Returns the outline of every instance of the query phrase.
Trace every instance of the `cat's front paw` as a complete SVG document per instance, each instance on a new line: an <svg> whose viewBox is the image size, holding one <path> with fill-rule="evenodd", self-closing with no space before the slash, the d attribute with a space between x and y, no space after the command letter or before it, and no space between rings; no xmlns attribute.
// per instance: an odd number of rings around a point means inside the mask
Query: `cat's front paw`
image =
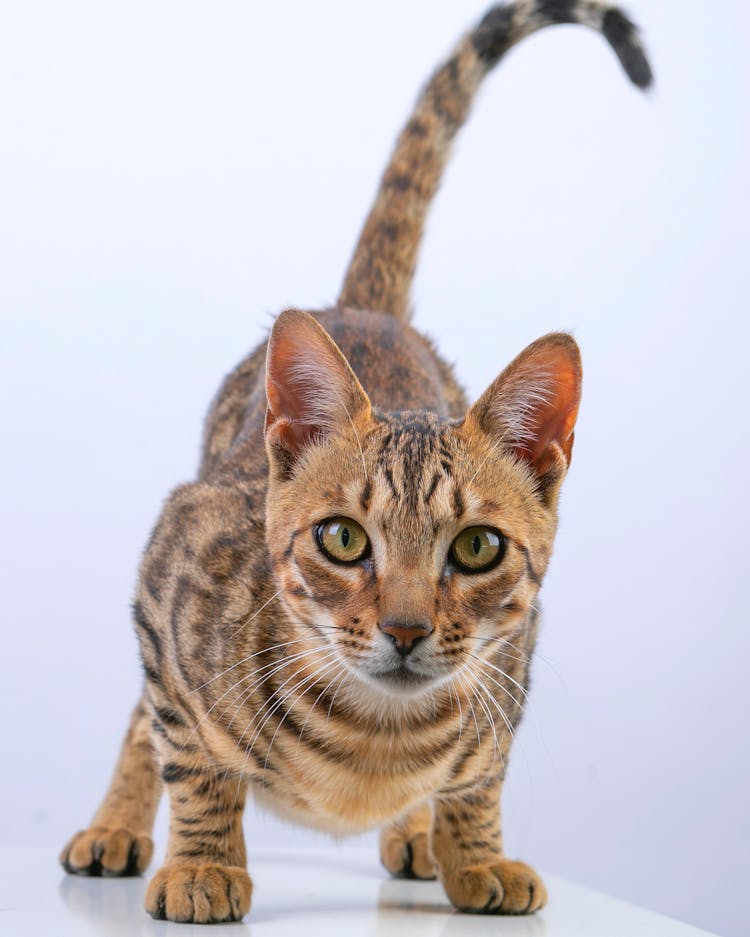
<svg viewBox="0 0 750 937"><path fill-rule="evenodd" d="M140 875L150 863L153 852L153 842L148 835L134 833L124 828L112 828L100 826L94 826L73 836L60 855L60 862L68 872L81 875L114 877Z"/></svg>
<svg viewBox="0 0 750 937"><path fill-rule="evenodd" d="M499 859L493 863L469 866L452 870L443 876L443 883L447 896L460 911L471 913L510 914L525 914L534 912L544 906L547 900L547 893L543 882L534 870L524 863L505 859Z"/></svg>
<svg viewBox="0 0 750 937"><path fill-rule="evenodd" d="M149 884L145 901L146 910L155 919L187 923L214 923L240 920L249 910L252 892L252 883L246 869L235 866L224 866L216 864L167 864L159 870Z"/></svg>
<svg viewBox="0 0 750 937"><path fill-rule="evenodd" d="M380 840L380 855L382 864L392 875L403 878L434 879L437 873L437 867L431 850L428 833L423 832L409 833L399 826L393 826L383 831Z"/></svg>

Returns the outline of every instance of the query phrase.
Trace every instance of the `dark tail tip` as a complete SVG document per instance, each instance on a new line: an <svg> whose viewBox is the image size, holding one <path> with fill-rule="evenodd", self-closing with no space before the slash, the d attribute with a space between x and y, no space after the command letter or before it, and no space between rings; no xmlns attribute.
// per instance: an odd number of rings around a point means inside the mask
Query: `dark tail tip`
<svg viewBox="0 0 750 937"><path fill-rule="evenodd" d="M651 67L641 44L637 28L631 20L620 10L616 8L611 8L605 13L602 26L602 32L614 50L628 76L635 85L643 90L649 88L653 82L653 75Z"/></svg>
<svg viewBox="0 0 750 937"><path fill-rule="evenodd" d="M489 66L494 66L507 51L512 44L512 31L514 11L513 7L509 5L499 5L488 10L471 35L471 39L478 57Z"/></svg>
<svg viewBox="0 0 750 937"><path fill-rule="evenodd" d="M517 3L501 3L491 8L470 36L478 57L492 68L519 39L537 29L556 24L576 23L592 26L591 13L596 11L602 16L601 25L597 25L615 52L628 76L635 85L643 89L650 87L653 81L651 68L641 44L637 27L620 9L590 0L536 0L531 7Z"/></svg>

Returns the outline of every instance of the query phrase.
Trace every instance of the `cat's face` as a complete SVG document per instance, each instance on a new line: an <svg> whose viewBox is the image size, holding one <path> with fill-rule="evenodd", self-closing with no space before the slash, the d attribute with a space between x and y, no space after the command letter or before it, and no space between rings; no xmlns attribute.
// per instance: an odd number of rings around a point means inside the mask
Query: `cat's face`
<svg viewBox="0 0 750 937"><path fill-rule="evenodd" d="M269 353L270 405L267 435L272 472L267 509L267 540L281 597L301 627L308 628L368 687L386 694L416 695L465 673L469 678L481 660L502 642L512 649L520 640L551 551L557 494L568 459L559 442L545 443L537 463L518 456L519 436L511 440L508 425L498 434L486 431L492 420L510 419L504 405L490 412L491 400L482 399L460 424L425 413L377 414L350 393L353 375L347 373L327 399L310 367L312 332L305 335L304 365L287 355L287 382L278 394L283 369L273 370L272 352L281 355L277 346ZM549 372L524 399L526 417L531 400L555 393ZM301 398L316 409L314 415L291 409ZM344 414L336 423L325 408ZM325 361L326 375L331 384L331 361Z"/></svg>
<svg viewBox="0 0 750 937"><path fill-rule="evenodd" d="M548 559L554 528L554 513L541 503L530 473L512 457L492 457L488 441L430 415L414 413L376 419L361 437L361 454L355 438L345 436L310 450L294 477L275 489L267 534L284 603L341 654L348 667L373 686L388 692L412 693L428 689L466 667L492 642L518 639Z"/></svg>

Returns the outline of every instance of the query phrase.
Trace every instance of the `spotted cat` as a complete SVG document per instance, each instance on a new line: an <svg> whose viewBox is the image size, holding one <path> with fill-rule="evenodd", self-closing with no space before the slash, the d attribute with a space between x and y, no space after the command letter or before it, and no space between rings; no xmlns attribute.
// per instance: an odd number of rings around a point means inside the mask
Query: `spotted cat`
<svg viewBox="0 0 750 937"><path fill-rule="evenodd" d="M146 908L156 918L187 922L237 921L248 911L252 895L241 819L247 793L287 818L339 835L381 827L382 862L392 874L440 879L450 901L463 912L533 913L546 902L545 886L532 868L503 854L499 804L509 749L524 707L537 628L536 598L552 551L559 491L570 462L581 388L579 348L568 334L547 334L520 353L471 407L447 364L409 323L409 294L425 220L451 148L481 81L514 44L540 28L561 23L580 23L604 34L635 85L647 88L652 76L633 23L618 9L593 0L520 0L492 8L429 80L396 144L334 308L318 312L287 310L278 317L268 339L226 379L208 414L199 477L171 493L144 553L133 610L145 677L108 793L88 829L74 836L60 857L67 871L87 875L141 874L152 858L151 830L161 791L167 789L171 813L166 859L147 887Z"/></svg>

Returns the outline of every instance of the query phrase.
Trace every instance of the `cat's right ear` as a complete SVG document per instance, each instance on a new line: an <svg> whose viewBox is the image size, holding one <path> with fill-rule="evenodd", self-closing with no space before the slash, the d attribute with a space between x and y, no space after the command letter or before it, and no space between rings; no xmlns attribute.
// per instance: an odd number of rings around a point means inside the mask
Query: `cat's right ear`
<svg viewBox="0 0 750 937"><path fill-rule="evenodd" d="M288 476L303 450L308 446L323 441L337 432L357 431L355 424L368 418L371 410L370 401L343 354L322 326L309 314L296 310L286 310L277 318L269 338L266 363L266 381L267 407L265 434L269 457L283 476Z"/></svg>

